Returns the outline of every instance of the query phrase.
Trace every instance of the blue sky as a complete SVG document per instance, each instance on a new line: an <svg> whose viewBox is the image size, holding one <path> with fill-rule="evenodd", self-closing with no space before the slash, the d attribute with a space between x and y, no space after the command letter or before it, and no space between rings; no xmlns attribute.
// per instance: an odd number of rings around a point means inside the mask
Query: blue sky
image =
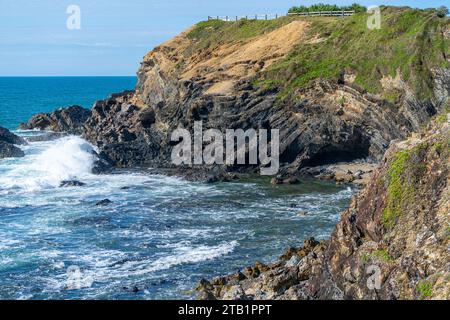
<svg viewBox="0 0 450 320"><path fill-rule="evenodd" d="M0 76L77 75L134 75L144 54L160 43L170 38L191 25L201 20L205 20L208 15L237 15L275 13L285 13L293 5L306 5L319 2L349 4L356 1L324 1L258 0L103 0L0 0ZM67 15L66 10L70 4L78 5L81 10L81 30L67 30L66 25ZM449 5L448 0L432 1L402 0L389 2L390 5L405 5L415 7L437 7L441 5ZM381 1L357 1L366 6L383 4Z"/></svg>

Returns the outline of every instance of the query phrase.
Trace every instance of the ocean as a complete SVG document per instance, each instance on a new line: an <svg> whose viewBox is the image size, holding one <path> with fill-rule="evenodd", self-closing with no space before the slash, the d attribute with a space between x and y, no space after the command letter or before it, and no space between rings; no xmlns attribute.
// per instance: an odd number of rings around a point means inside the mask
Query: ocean
<svg viewBox="0 0 450 320"><path fill-rule="evenodd" d="M80 105L86 108L91 108L95 101L108 97L111 93L115 93L133 89L137 81L136 77L0 77L0 125L9 129L16 129L20 123L28 120L32 115L42 112L50 112L62 107L73 105Z"/></svg>
<svg viewBox="0 0 450 320"><path fill-rule="evenodd" d="M252 177L239 182L206 184L160 175L151 175L143 171L121 169L107 175L93 175L91 171L94 160L91 150L96 148L80 137L70 136L53 141L32 142L21 147L27 155L23 158L0 160L0 299L193 299L192 290L201 279L232 273L257 261L272 262L290 246L299 246L307 237L327 238L339 219L341 211L347 207L353 192L352 188L316 181L304 181L297 185L271 185L268 178ZM95 100L105 98L111 93L134 88L136 77L61 77L57 78L0 78L0 125L13 130L35 113L52 111L63 106L75 104L90 108ZM84 182L86 186L59 188L61 180L76 179ZM24 137L42 134L35 131L13 131ZM103 199L112 200L108 206L95 205Z"/></svg>

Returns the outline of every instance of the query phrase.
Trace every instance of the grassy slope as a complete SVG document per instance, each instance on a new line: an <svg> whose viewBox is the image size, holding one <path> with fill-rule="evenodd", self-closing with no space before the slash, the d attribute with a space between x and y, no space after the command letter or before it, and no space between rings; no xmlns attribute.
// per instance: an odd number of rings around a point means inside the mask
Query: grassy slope
<svg viewBox="0 0 450 320"><path fill-rule="evenodd" d="M430 97L432 84L430 74L430 68L437 66L450 67L443 54L449 54L450 41L444 39L442 32L445 25L450 25L447 18L438 18L435 13L419 10L392 8L383 8L381 30L371 30L367 28L366 23L368 15L364 13L355 15L346 19L329 19L325 22L312 19L312 33L326 40L316 44L301 44L283 61L273 66L265 77L266 81L276 84L283 83L288 80L287 90L307 85L310 81L317 78L336 79L344 69L356 73L356 83L368 91L374 93L382 93L380 79L387 74L394 77L399 69L403 80L407 82L420 98L425 99ZM395 92L382 92L387 97L395 96Z"/></svg>
<svg viewBox="0 0 450 320"><path fill-rule="evenodd" d="M259 82L267 86L274 86L283 88L281 97L287 97L297 88L306 86L316 78L337 79L344 70L356 73L356 83L371 93L380 93L386 98L394 102L398 95L395 91L383 92L380 81L383 76L390 75L394 77L399 69L403 80L407 82L421 99L428 99L431 95L431 84L430 69L437 66L450 67L449 62L445 60L450 54L450 40L443 38L443 30L450 27L449 18L438 18L435 11L416 10L405 8L384 7L382 11L381 30L369 30L366 25L368 14L362 13L347 18L319 17L302 18L298 17L284 17L276 20L262 21L248 21L228 22L211 20L199 23L188 36L195 41L187 54L206 48L210 49L222 43L241 41L272 31L296 19L306 19L311 22L309 37L322 37L323 41L316 43L302 43L296 46L288 56L270 67Z"/></svg>
<svg viewBox="0 0 450 320"><path fill-rule="evenodd" d="M211 49L221 44L246 40L272 31L300 18L294 17L280 17L282 18L271 20L241 20L234 22L229 22L218 20L203 21L197 24L192 31L188 34L188 38L194 40L194 46L190 49L193 51L207 48Z"/></svg>

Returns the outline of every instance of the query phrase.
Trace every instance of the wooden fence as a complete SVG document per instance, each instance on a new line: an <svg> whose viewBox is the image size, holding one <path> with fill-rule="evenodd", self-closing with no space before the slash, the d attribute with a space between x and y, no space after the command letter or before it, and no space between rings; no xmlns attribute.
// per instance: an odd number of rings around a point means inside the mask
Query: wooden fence
<svg viewBox="0 0 450 320"><path fill-rule="evenodd" d="M234 16L208 16L208 20L234 21L245 20L270 20L277 19L287 15L273 14L255 14L257 15ZM313 17L320 16L344 17L353 15L356 11L318 11L316 12L308 12L292 13L288 13L287 16L309 16Z"/></svg>

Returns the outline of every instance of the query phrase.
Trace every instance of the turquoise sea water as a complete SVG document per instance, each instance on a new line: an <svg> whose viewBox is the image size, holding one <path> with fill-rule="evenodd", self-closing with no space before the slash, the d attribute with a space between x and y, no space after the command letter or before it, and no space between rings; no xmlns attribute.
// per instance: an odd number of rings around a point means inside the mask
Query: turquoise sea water
<svg viewBox="0 0 450 320"><path fill-rule="evenodd" d="M77 104L90 109L95 101L105 98L112 93L133 89L136 83L136 77L0 77L0 125L9 129L16 129L20 122L28 120L33 114L41 112L49 112L61 107Z"/></svg>
<svg viewBox="0 0 450 320"><path fill-rule="evenodd" d="M26 154L25 158L0 160L0 299L163 299L192 298L190 292L201 279L230 273L258 261L269 262L275 260L288 246L300 245L305 238L313 235L320 238L328 237L353 193L352 189L314 181L306 181L294 186L272 186L268 179L258 177L235 183L204 184L133 170L120 170L108 175L93 175L91 171L93 160L90 144L79 137L70 136L54 141L32 142L22 148ZM97 99L106 97L109 93L132 88L136 78L0 78L0 125L15 129L19 123L28 119L33 113L47 111L69 104L79 104L88 107ZM85 183L83 187L59 188L60 181L74 178ZM42 134L34 131L16 132L25 137ZM97 202L107 198L113 202L107 206L96 206ZM308 211L307 216L299 215L299 211Z"/></svg>

